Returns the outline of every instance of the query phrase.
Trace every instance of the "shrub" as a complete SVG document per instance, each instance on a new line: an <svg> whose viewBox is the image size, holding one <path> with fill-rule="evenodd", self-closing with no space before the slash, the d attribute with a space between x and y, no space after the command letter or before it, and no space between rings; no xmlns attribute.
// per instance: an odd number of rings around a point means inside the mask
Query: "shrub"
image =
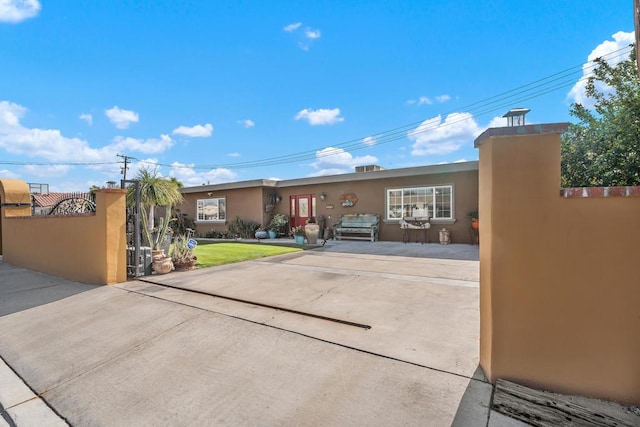
<svg viewBox="0 0 640 427"><path fill-rule="evenodd" d="M237 217L227 225L227 234L231 237L238 237L242 238L249 239L253 238L256 230L260 229L260 224L254 221L250 220L244 220L239 217Z"/></svg>

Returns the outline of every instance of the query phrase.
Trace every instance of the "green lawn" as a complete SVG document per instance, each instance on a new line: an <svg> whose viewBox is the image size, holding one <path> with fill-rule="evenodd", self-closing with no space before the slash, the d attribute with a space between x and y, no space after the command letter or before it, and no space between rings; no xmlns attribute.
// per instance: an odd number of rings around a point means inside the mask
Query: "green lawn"
<svg viewBox="0 0 640 427"><path fill-rule="evenodd" d="M197 262L196 267L203 268L238 262L270 256L301 251L303 249L266 244L244 243L201 243L195 248L194 253L197 257Z"/></svg>

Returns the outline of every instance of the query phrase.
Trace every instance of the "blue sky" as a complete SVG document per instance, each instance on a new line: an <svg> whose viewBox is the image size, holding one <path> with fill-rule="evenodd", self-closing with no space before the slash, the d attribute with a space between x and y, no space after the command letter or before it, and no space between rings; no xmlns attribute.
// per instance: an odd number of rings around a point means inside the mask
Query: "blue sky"
<svg viewBox="0 0 640 427"><path fill-rule="evenodd" d="M0 0L0 177L50 184L51 191L80 191L121 178L118 154L132 156L128 177L134 176L138 167L157 165L160 174L179 178L187 186L262 178L286 179L349 172L357 165L372 164L396 168L478 159L472 140L487 127L507 124L500 116L513 107L531 108L527 121L533 123L570 121L569 104L575 100L585 101L580 80L588 70L580 65L603 54L615 62L633 40L633 1L572 0L566 1L342 1L93 0L85 2L58 0Z"/></svg>

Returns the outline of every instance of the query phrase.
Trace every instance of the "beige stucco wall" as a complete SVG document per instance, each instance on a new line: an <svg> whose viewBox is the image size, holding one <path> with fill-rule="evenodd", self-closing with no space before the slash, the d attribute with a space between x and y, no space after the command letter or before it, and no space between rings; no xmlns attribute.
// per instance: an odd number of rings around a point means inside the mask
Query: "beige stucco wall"
<svg viewBox="0 0 640 427"><path fill-rule="evenodd" d="M640 237L640 197L560 197L560 132L538 134L544 126L522 128L523 134L488 137L479 142L480 156L480 212L482 217L480 235L481 364L489 379L505 378L547 390L579 394L640 405L640 276L637 268Z"/></svg>
<svg viewBox="0 0 640 427"><path fill-rule="evenodd" d="M451 230L454 243L470 243L469 231L470 221L467 215L469 211L478 207L478 170L461 172L430 174L382 179L345 181L316 184L267 186L214 191L208 196L209 191L205 189L201 192L184 194L185 200L179 208L192 218L196 218L196 200L208 197L226 197L227 207L227 222L238 216L244 219L251 219L266 226L274 213L289 214L289 198L294 195L312 194L316 196L317 206L316 214L326 216L328 225L338 221L341 215L349 213L368 213L379 214L382 220L385 216L387 188L440 185L454 185L454 213L455 221L434 222L431 232L431 242L437 241L439 229L445 227ZM381 221L380 230L380 240L402 241L402 234L397 221ZM227 224L221 223L206 223L198 222L196 232L203 234L212 229L223 232ZM277 192L283 198L270 215L264 211L269 194ZM339 201L341 195L353 192L359 200L354 207L342 207ZM320 200L320 195L323 191L327 196L324 201Z"/></svg>
<svg viewBox="0 0 640 427"><path fill-rule="evenodd" d="M104 189L96 192L96 213L76 216L2 217L3 261L15 265L90 284L108 284L126 281L126 269L125 190L111 189Z"/></svg>

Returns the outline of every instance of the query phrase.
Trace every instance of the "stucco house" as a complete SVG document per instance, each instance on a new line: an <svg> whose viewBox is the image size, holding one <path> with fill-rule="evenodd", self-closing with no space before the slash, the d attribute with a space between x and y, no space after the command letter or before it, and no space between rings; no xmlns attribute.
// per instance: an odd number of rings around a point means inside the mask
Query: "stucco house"
<svg viewBox="0 0 640 427"><path fill-rule="evenodd" d="M385 169L375 166L357 167L355 173L284 180L268 180L264 179L181 188L185 202L178 208L196 221L198 236L213 230L223 232L228 222L236 217L257 222L266 226L276 212L289 215L291 226L304 224L310 217L324 217L328 228L336 223L344 213L376 214L380 216L379 239L385 241L401 241L404 235L398 223L405 216L430 217L432 226L430 236L432 242L438 240L437 232L442 228L450 229L453 243L470 243L472 239L468 212L478 208L478 161L394 169Z"/></svg>

